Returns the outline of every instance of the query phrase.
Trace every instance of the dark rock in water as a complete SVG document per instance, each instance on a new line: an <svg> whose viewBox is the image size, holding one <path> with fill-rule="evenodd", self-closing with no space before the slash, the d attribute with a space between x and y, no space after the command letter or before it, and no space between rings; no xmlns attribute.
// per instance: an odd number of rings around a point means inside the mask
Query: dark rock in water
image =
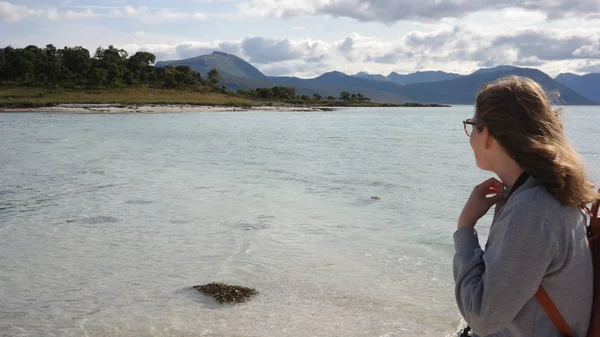
<svg viewBox="0 0 600 337"><path fill-rule="evenodd" d="M246 287L233 285L229 285L224 283L216 282L204 285L193 286L193 288L206 295L213 297L217 302L221 304L228 303L242 303L248 300L253 296L259 294L255 289Z"/></svg>

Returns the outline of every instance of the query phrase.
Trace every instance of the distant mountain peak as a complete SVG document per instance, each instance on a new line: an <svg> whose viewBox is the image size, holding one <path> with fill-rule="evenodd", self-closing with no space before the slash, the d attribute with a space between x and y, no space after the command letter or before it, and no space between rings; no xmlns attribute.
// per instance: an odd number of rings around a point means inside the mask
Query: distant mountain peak
<svg viewBox="0 0 600 337"><path fill-rule="evenodd" d="M573 73L561 73L555 77L555 80L563 84L568 85L569 82L574 79L579 77L581 76Z"/></svg>
<svg viewBox="0 0 600 337"><path fill-rule="evenodd" d="M228 53L220 51L214 51L209 55L224 57L231 58L244 61L245 62L247 62L243 60L243 59L233 54Z"/></svg>
<svg viewBox="0 0 600 337"><path fill-rule="evenodd" d="M443 71L437 70L435 71L416 71L416 74L423 74L427 73L432 74L448 74L448 73Z"/></svg>
<svg viewBox="0 0 600 337"><path fill-rule="evenodd" d="M319 79L323 79L327 78L331 79L336 78L342 78L350 76L346 74L339 71L330 71L332 72L327 72L315 78Z"/></svg>
<svg viewBox="0 0 600 337"><path fill-rule="evenodd" d="M442 71L418 71L413 73L405 74L400 74L393 71L386 77L390 80L403 84L408 84L430 82L435 82L449 80L458 78L464 76L464 75L453 73L449 73Z"/></svg>
<svg viewBox="0 0 600 337"><path fill-rule="evenodd" d="M351 76L384 76L380 74L371 73L363 71L361 71Z"/></svg>
<svg viewBox="0 0 600 337"><path fill-rule="evenodd" d="M351 76L353 77L362 78L379 81L390 81L388 78L383 75L379 74L372 74L367 72L361 71Z"/></svg>
<svg viewBox="0 0 600 337"><path fill-rule="evenodd" d="M225 77L237 77L268 81L268 77L266 76L251 64L235 55L219 51L213 51L211 54L198 56L193 58L178 60L157 62L155 66L159 67L168 66L187 65L204 76L206 76L211 69L216 68Z"/></svg>
<svg viewBox="0 0 600 337"><path fill-rule="evenodd" d="M500 65L495 67L483 68L479 69L472 74L490 73L492 72L507 71L511 71L521 69L529 69L527 68L522 68L509 65Z"/></svg>
<svg viewBox="0 0 600 337"><path fill-rule="evenodd" d="M563 76L577 77L581 76L573 73L567 72L565 73L560 73L557 77L562 75Z"/></svg>
<svg viewBox="0 0 600 337"><path fill-rule="evenodd" d="M561 73L554 79L557 81L573 90L582 95L586 97L600 102L600 90L597 88L600 88L600 73L591 73L583 75L579 75L571 73Z"/></svg>
<svg viewBox="0 0 600 337"><path fill-rule="evenodd" d="M344 76L348 76L348 75L342 72L338 71L329 71L331 72L327 72L322 75L329 75Z"/></svg>

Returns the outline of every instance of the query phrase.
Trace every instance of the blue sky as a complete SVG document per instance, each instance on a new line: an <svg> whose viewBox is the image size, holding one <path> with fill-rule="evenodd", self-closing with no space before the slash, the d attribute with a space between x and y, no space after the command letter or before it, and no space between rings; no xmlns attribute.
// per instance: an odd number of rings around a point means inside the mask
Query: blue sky
<svg viewBox="0 0 600 337"><path fill-rule="evenodd" d="M28 45L83 46L91 50L111 44L133 53L140 50L154 52L159 60L187 58L218 50L233 53L252 63L268 75L290 75L308 77L335 70L351 74L361 71L386 74L392 71L406 73L421 70L441 70L467 74L479 68L507 64L540 68L552 76L562 72L600 72L600 0L556 0L542 1L520 0L208 0L172 0L168 2L153 0L114 0L94 1L72 0L0 0L0 45L23 47Z"/></svg>

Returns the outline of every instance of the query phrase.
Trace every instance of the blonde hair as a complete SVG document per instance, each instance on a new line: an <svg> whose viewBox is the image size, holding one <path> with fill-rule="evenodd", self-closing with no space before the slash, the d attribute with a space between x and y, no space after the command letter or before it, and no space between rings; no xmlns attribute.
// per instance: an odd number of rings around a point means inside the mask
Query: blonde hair
<svg viewBox="0 0 600 337"><path fill-rule="evenodd" d="M560 109L554 109L548 97L542 87L531 79L517 76L509 76L484 85L477 93L476 106L476 116L514 160L526 171L538 179L547 190L564 205L583 206L600 198L600 194L594 190L594 184L588 180L582 159L567 140L559 117Z"/></svg>

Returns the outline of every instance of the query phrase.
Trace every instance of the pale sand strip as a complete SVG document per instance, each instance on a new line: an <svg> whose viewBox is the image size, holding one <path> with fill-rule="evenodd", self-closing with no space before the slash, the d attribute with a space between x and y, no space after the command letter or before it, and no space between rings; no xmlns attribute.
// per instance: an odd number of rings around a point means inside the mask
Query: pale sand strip
<svg viewBox="0 0 600 337"><path fill-rule="evenodd" d="M45 112L68 113L90 113L113 114L136 113L161 113L184 112L238 112L254 111L277 112L309 112L330 111L334 108L326 107L306 107L284 106L267 106L245 107L217 106L185 105L168 104L162 105L132 105L110 104L61 104L56 106L46 107L22 108L0 108L0 113L27 112Z"/></svg>

